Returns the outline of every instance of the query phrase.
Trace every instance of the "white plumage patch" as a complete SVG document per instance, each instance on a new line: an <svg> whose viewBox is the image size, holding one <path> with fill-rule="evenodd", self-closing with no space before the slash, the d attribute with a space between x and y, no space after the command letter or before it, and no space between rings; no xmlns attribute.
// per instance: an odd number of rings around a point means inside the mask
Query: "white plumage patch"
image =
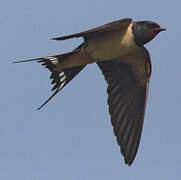
<svg viewBox="0 0 181 180"><path fill-rule="evenodd" d="M59 77L64 76L66 74L62 71L59 75Z"/></svg>
<svg viewBox="0 0 181 180"><path fill-rule="evenodd" d="M44 59L46 59L50 60L53 65L56 65L58 62L58 58L54 56L49 56Z"/></svg>
<svg viewBox="0 0 181 180"><path fill-rule="evenodd" d="M60 90L64 85L65 85L66 81L64 81L58 89Z"/></svg>
<svg viewBox="0 0 181 180"><path fill-rule="evenodd" d="M60 74L59 72L59 80L61 84L62 85L58 88L61 89L66 82L66 75L63 70Z"/></svg>
<svg viewBox="0 0 181 180"><path fill-rule="evenodd" d="M62 76L64 77L60 78L60 81L63 82L66 78L66 76Z"/></svg>

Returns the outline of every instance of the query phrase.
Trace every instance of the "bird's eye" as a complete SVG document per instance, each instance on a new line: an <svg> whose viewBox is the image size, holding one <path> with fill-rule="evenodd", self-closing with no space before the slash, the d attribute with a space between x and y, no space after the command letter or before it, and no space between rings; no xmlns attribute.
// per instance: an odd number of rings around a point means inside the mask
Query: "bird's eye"
<svg viewBox="0 0 181 180"><path fill-rule="evenodd" d="M155 24L149 24L148 27L150 28L154 28L155 26Z"/></svg>

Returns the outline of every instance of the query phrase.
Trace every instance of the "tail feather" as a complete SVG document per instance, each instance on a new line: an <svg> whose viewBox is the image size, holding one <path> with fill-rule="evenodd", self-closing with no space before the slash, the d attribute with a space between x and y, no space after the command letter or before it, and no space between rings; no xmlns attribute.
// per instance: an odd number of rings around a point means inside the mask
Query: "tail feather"
<svg viewBox="0 0 181 180"><path fill-rule="evenodd" d="M33 61L42 63L43 66L51 71L50 79L52 79L51 85L52 84L54 84L54 86L51 90L55 92L36 110L42 109L41 108L49 102L56 94L72 80L86 65L83 65L69 68L58 71L56 70L55 69L57 65L61 65L62 62L66 61L66 59L79 51L83 44L81 44L78 48L71 52L63 54L53 56L49 56L41 58L32 59L28 60L18 61L13 62L13 63L17 63L28 62Z"/></svg>
<svg viewBox="0 0 181 180"><path fill-rule="evenodd" d="M12 63L18 63L29 62L34 61L39 62L43 62L42 66L43 65L47 65L49 63L53 63L53 64L58 60L60 63L67 59L67 58L71 56L79 51L78 47L77 49L76 49L73 51L67 53L56 55L44 57L32 59L25 60L19 61L15 61Z"/></svg>
<svg viewBox="0 0 181 180"><path fill-rule="evenodd" d="M83 66L79 66L71 68L65 69L63 71L59 72L52 72L51 76L50 77L52 80L53 78L52 84L55 84L53 88L52 89L53 92L55 89L55 91L42 105L38 108L36 109L38 110L40 109L50 101L57 93L61 91L63 87L64 87L79 73L85 66L85 65Z"/></svg>
<svg viewBox="0 0 181 180"><path fill-rule="evenodd" d="M59 72L56 72L56 71L51 74L50 78L53 79L51 84L55 84L53 88L52 87L52 91L56 89L57 88L61 88L61 89L75 77L85 66L86 65L82 66L84 65L80 66L78 66L70 68L65 69Z"/></svg>

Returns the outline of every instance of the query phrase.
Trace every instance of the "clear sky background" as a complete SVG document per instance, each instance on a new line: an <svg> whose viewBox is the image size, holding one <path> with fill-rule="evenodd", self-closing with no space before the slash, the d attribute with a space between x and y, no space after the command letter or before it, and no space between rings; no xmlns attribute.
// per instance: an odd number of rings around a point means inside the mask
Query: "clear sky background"
<svg viewBox="0 0 181 180"><path fill-rule="evenodd" d="M180 36L181 29L180 12L181 4L179 0L166 1L162 0L141 1L99 0L53 0L49 1L41 0L33 0L29 1L23 0L2 0L0 8L0 50L1 54L0 77L1 86L0 101L1 116L0 121L0 180L107 180L181 180L181 174L181 83ZM152 60L152 74L141 144L135 160L131 168L125 165L112 130L107 104L106 83L98 67L94 64L90 65L45 107L39 111L35 109L51 94L50 75L49 71L43 68L37 63L12 64L12 61L39 57L67 52L82 42L82 38L58 42L49 40L49 38L78 32L129 16L134 20L150 20L155 21L168 30L159 34L153 41L146 45L150 52Z"/></svg>

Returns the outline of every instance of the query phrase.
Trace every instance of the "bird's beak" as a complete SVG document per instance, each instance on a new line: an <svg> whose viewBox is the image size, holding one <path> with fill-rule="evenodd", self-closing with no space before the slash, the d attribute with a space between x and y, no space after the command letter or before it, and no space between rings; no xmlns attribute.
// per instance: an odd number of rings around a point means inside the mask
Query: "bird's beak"
<svg viewBox="0 0 181 180"><path fill-rule="evenodd" d="M153 30L159 32L164 31L168 29L163 28L159 27L161 28L157 28Z"/></svg>
<svg viewBox="0 0 181 180"><path fill-rule="evenodd" d="M147 35L149 40L152 40L156 35L162 31L163 31L167 30L164 28L158 27L156 28L155 28L149 31Z"/></svg>

